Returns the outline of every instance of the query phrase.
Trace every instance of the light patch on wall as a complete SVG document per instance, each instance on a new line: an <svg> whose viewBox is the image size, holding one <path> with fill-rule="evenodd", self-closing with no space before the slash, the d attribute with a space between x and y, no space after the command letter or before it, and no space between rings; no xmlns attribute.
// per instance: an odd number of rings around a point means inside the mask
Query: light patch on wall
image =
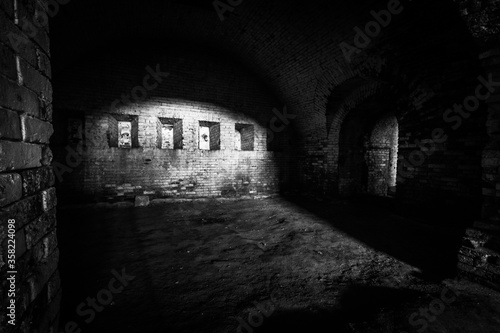
<svg viewBox="0 0 500 333"><path fill-rule="evenodd" d="M242 134L236 127L235 132L235 142L234 140L235 146L235 150L241 150Z"/></svg>
<svg viewBox="0 0 500 333"><path fill-rule="evenodd" d="M221 128L220 123L215 122L203 121L199 121L199 148L203 150L221 150L220 141Z"/></svg>
<svg viewBox="0 0 500 333"><path fill-rule="evenodd" d="M210 150L210 127L200 126L199 131L199 149L206 150Z"/></svg>
<svg viewBox="0 0 500 333"><path fill-rule="evenodd" d="M20 58L20 57L16 55L16 66L17 74L18 84L21 85L23 84L24 80L21 67Z"/></svg>
<svg viewBox="0 0 500 333"><path fill-rule="evenodd" d="M371 194L387 196L395 193L397 173L398 147L398 141L399 135L397 118L393 115L384 117L377 122L374 127L367 143L367 164L369 172L368 183L368 190Z"/></svg>
<svg viewBox="0 0 500 333"><path fill-rule="evenodd" d="M118 142L118 147L121 148L131 148L132 144L131 143L131 130L132 126L131 122L122 121L118 121L118 135L119 133Z"/></svg>
<svg viewBox="0 0 500 333"><path fill-rule="evenodd" d="M164 149L174 149L174 136L173 125L165 124L163 124L162 129L162 139L161 148Z"/></svg>
<svg viewBox="0 0 500 333"><path fill-rule="evenodd" d="M396 184L397 180L397 172L398 154L399 146L398 148L399 140L399 125L397 119L393 119L394 123L393 128L390 135L392 136L390 163L389 186L395 188L391 191L395 191Z"/></svg>
<svg viewBox="0 0 500 333"><path fill-rule="evenodd" d="M14 8L14 22L16 25L19 24L19 15L18 4L18 0L14 0L13 4Z"/></svg>
<svg viewBox="0 0 500 333"><path fill-rule="evenodd" d="M238 129L241 133L242 142L241 151L266 150L266 127L265 122L220 106L216 104L200 102L182 99L158 98L154 103L146 101L141 104L140 113L157 116L155 136L151 139L157 149L170 150L184 149L184 145L188 145L193 142L196 148L202 150L235 150L234 137L230 131L229 124L238 124ZM131 117L136 110L124 105L118 105L113 115L119 121L125 121L127 117ZM173 125L173 148L166 148L163 144L163 128L165 124ZM111 135L110 147L117 147L117 135ZM132 147L136 147L135 139L136 133L133 126L132 131ZM141 136L140 145L150 145ZM194 119L198 119L198 126L191 122ZM139 131L143 131L144 125L140 126ZM200 127L207 127L201 130L205 133L200 133ZM161 109L156 105L161 102ZM225 125L220 125L223 118ZM118 113L124 117L117 117ZM203 139L202 134L206 135Z"/></svg>

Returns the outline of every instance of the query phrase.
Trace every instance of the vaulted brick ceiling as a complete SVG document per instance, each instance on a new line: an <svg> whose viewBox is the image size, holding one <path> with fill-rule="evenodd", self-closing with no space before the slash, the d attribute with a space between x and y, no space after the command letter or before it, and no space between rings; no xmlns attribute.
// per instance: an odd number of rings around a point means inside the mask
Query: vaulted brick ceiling
<svg viewBox="0 0 500 333"><path fill-rule="evenodd" d="M342 84L357 77L361 84L371 85L375 82L405 90L410 95L412 90L425 89L438 91L443 84L440 80L457 62L474 63L477 53L473 39L460 15L459 6L451 1L401 1L402 14L393 15L391 23L372 39L368 47L352 57L352 63L346 60L339 45L342 41L353 45L356 25L363 29L366 23L373 20L370 10L379 11L388 7L388 1L304 1L264 0L244 1L231 12L226 12L224 21L220 20L211 1L156 1L127 3L111 1L72 2L54 19L52 39L55 80L76 61L85 61L85 53L100 52L101 46L112 43L122 43L131 48L140 48L143 43L156 45L161 48L169 48L176 39L212 49L224 56L238 59L260 77L293 113L304 115L296 121L305 134L314 133L316 137L326 137L329 125L326 119L327 105L330 98L341 98L349 93Z"/></svg>

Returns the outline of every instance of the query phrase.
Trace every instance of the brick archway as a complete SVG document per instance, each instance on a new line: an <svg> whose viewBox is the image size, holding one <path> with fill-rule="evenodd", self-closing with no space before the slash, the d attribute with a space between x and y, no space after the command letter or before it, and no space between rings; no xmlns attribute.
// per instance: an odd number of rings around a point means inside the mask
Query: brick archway
<svg viewBox="0 0 500 333"><path fill-rule="evenodd" d="M380 196L386 196L395 190L396 171L397 166L398 124L397 119L390 105L377 100L377 95L366 99L346 115L341 125L338 134L338 193L342 196L347 196L363 194L368 194Z"/></svg>
<svg viewBox="0 0 500 333"><path fill-rule="evenodd" d="M396 190L396 179L398 155L397 157L399 135L397 118L393 115L387 115L380 118L374 126L367 143L367 152L366 156L368 168L367 192L372 195L385 196L394 195Z"/></svg>
<svg viewBox="0 0 500 333"><path fill-rule="evenodd" d="M367 116L371 115L370 121L364 124L364 135L370 136L376 122L382 119L383 115L390 114L395 116L397 122L404 113L415 109L414 105L415 103L410 97L406 90L409 85L406 81L406 76L395 73L395 75L391 81L392 84L377 78L357 77L347 80L333 91L329 99L326 110L326 118L328 135L327 139L328 183L326 191L341 194L341 177L339 167L342 161L340 160L341 150L341 136L342 128L349 115L357 109L367 108L370 104L377 109L378 118L373 118L373 112L366 111ZM362 149L363 143L357 142L358 149ZM378 114L381 110L387 110ZM394 86L398 86L397 90Z"/></svg>

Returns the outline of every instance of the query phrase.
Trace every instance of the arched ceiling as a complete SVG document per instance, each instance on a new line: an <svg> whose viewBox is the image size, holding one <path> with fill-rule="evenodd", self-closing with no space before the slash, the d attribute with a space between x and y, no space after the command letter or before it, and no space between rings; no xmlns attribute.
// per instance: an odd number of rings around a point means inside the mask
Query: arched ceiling
<svg viewBox="0 0 500 333"><path fill-rule="evenodd" d="M388 1L329 1L325 0L297 1L273 0L231 1L240 4L231 12L226 12L224 21L220 20L211 0L154 0L139 2L110 0L106 1L90 0L86 1L72 1L63 6L53 21L51 34L54 76L63 75L77 61L85 61L85 53L99 52L102 47L111 43L122 43L132 48L140 48L143 43L151 43L167 48L176 40L202 45L223 55L237 59L263 80L274 94L286 104L291 113L302 116L297 118L298 127L327 137L326 111L329 98L343 82L358 76L374 80L393 80L392 76L386 74L397 68L399 75L412 77L404 80L408 84L416 80L434 80L447 61L453 61L457 58L475 58L472 38L459 14L458 6L450 0L436 1L401 1L402 13L393 17L391 23L358 55L349 63L341 52L340 43L345 42L353 44L355 26L362 27L373 18L369 11L387 9Z"/></svg>

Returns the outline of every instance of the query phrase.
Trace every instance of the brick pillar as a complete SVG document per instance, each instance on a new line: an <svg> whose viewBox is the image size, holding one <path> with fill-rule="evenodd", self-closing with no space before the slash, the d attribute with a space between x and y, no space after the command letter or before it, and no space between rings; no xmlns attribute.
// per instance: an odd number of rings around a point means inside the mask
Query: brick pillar
<svg viewBox="0 0 500 333"><path fill-rule="evenodd" d="M44 6L45 0L18 1L2 0L0 4L0 275L0 325L2 332L42 332L57 331L59 307L61 295L59 277L57 268L59 255L56 236L56 200L53 174L51 165L52 155L48 145L52 132L52 94L48 29L47 25L48 17ZM11 312L7 308L13 301L15 305L15 319L6 315Z"/></svg>
<svg viewBox="0 0 500 333"><path fill-rule="evenodd" d="M458 266L460 274L467 277L500 290L500 155L500 87L496 86L494 92L486 101L488 108L488 120L486 126L488 135L490 139L482 154L482 177L483 205L482 220L475 222L473 228L467 229L459 255ZM454 0L458 7L460 13L477 43L486 51L479 56L485 70L486 79L491 73L493 81L500 82L500 49L497 48L500 42L500 1L478 1ZM486 94L485 89L480 94Z"/></svg>
<svg viewBox="0 0 500 333"><path fill-rule="evenodd" d="M486 102L488 106L488 120L486 126L490 141L483 151L482 155L483 181L483 219L474 223L473 228L466 229L466 234L463 240L463 245L460 250L458 268L463 276L471 278L496 289L500 290L500 87L496 86L494 92ZM480 58L485 69L485 78L492 77L493 82L500 82L500 48L480 54ZM482 93L486 94L486 88Z"/></svg>
<svg viewBox="0 0 500 333"><path fill-rule="evenodd" d="M483 218L491 219L491 223L498 224L500 215L500 129L500 87L495 87L495 91L486 102L488 106L488 112L487 131L491 141L483 151L482 157L483 177L483 197L484 195ZM492 75L493 81L500 82L500 49L496 49L482 54L480 57L486 72L486 76Z"/></svg>

